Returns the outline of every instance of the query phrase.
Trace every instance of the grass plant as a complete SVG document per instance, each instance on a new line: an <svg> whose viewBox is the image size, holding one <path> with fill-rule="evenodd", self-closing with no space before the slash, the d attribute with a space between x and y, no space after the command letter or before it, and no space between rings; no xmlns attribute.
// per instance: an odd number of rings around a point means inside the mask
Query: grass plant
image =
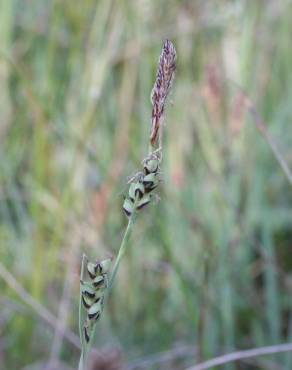
<svg viewBox="0 0 292 370"><path fill-rule="evenodd" d="M184 369L214 357L242 351L292 342L291 261L292 226L290 173L292 168L291 97L292 34L291 1L220 1L138 0L133 2L104 0L73 3L67 0L1 0L0 5L0 304L0 369L32 370L55 365L59 370L75 368L80 356L77 319L81 256L85 253L90 261L103 260L109 255L115 257L129 220L122 212L126 182L125 175L142 168L141 159L148 156L149 117L151 110L150 96L162 39L171 38L179 56L176 74L175 88L169 97L167 128L163 135L163 181L156 190L162 201L140 212L113 286L113 291L99 322L92 353L120 353L120 362L115 368L162 370ZM220 365L223 370L292 369L292 354L288 352L252 358Z"/></svg>
<svg viewBox="0 0 292 370"><path fill-rule="evenodd" d="M164 113L166 100L172 84L176 67L176 52L172 43L167 39L163 46L158 65L155 83L151 93L152 113L151 129L149 139L149 152L147 157L142 161L143 167L143 171L139 172L129 180L130 184L128 194L125 198L123 206L123 210L128 218L128 223L112 270L109 275L111 259L93 263L88 261L85 255L82 257L80 287L79 318L79 330L81 341L81 355L79 363L79 370L84 370L87 366L87 360L95 330L97 322L101 315L108 294L114 283L116 275L118 271L121 260L125 253L135 221L137 213L151 202L154 195L154 191L158 186L161 180L160 169L162 158L162 137ZM83 319L82 308L86 311L86 321L82 324ZM86 269L90 279L88 283L84 279Z"/></svg>

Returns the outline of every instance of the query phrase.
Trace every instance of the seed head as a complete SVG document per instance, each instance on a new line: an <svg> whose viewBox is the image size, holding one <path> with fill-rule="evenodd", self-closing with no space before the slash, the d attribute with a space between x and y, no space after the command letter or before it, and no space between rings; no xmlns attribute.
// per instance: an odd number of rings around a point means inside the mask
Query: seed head
<svg viewBox="0 0 292 370"><path fill-rule="evenodd" d="M161 54L159 59L157 73L155 82L151 93L152 111L152 122L150 136L150 142L153 148L155 146L159 133L159 129L163 119L164 110L165 102L172 84L176 67L176 52L174 47L170 40L166 40L163 46Z"/></svg>

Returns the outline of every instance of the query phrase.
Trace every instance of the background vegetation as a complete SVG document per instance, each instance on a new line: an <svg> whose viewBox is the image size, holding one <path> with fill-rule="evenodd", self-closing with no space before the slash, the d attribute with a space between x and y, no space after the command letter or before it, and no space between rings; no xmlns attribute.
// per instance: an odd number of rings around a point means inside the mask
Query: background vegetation
<svg viewBox="0 0 292 370"><path fill-rule="evenodd" d="M249 115L239 84L251 99L286 161L292 163L291 101L292 97L292 41L291 1L210 1L146 0L128 1L92 0L80 1L0 0L0 270L0 369L75 369L79 356L77 336L80 258L84 251L93 259L116 253L127 221L121 210L128 175L134 174L147 150L151 111L150 96L163 39L170 38L177 48L178 68L166 116L163 175L165 180L159 190L160 201L139 215L128 253L122 264L115 287L97 333L93 369L152 369L182 369L199 361L233 350L292 341L292 232L291 187L269 147L256 128L254 118ZM292 369L292 354L286 353L229 365L224 369Z"/></svg>

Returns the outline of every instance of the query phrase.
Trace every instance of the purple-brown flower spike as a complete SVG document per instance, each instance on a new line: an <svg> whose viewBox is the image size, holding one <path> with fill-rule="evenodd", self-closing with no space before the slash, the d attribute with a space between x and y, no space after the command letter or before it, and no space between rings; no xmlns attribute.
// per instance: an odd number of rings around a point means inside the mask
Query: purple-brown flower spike
<svg viewBox="0 0 292 370"><path fill-rule="evenodd" d="M159 135L160 128L162 124L164 111L165 102L173 81L175 69L176 69L176 51L171 41L166 40L163 46L161 54L159 59L157 73L155 82L151 93L152 111L152 122L150 136L150 144L153 149L157 143Z"/></svg>

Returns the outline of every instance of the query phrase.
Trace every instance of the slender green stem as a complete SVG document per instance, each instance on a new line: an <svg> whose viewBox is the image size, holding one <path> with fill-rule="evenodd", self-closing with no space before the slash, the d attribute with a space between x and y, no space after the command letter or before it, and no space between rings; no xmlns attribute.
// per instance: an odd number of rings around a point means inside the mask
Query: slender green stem
<svg viewBox="0 0 292 370"><path fill-rule="evenodd" d="M82 297L81 286L80 288L80 292L79 311L79 333L81 344L81 354L79 363L78 370L85 370L85 364L86 356L85 354L86 350L86 346L84 342L83 329L82 310ZM86 259L86 255L84 254L83 253L82 259L80 276L80 280L83 280L84 276L84 267Z"/></svg>
<svg viewBox="0 0 292 370"><path fill-rule="evenodd" d="M132 230L133 225L135 220L135 212L133 212L130 217L128 221L128 224L123 237L114 266L112 272L108 287L107 294L108 294L111 289L117 273L121 259L125 253Z"/></svg>

